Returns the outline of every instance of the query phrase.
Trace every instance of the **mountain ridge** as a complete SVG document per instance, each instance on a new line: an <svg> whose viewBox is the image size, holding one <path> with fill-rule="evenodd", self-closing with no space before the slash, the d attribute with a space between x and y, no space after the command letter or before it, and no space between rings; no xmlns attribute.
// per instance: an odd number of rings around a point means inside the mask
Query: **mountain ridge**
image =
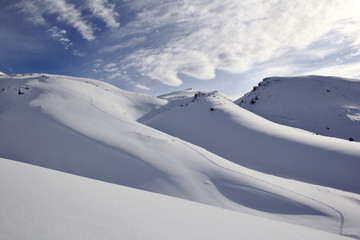
<svg viewBox="0 0 360 240"><path fill-rule="evenodd" d="M178 102L179 92L175 94L176 107L158 114L144 123L152 127L200 146L231 161L246 167L274 175L342 189L337 180L333 178L333 172L339 172L343 179L347 179L348 186L353 185L353 189L346 187L346 190L359 192L358 185L354 181L359 164L360 153L357 142L350 143L340 139L318 136L308 131L277 124L264 119L239 107L220 94L214 92L210 93L202 93L192 89L193 97L187 90L180 106ZM168 100L172 98L173 94L168 94ZM326 163L332 167L325 168ZM297 151L303 154L292 154ZM323 178L319 176L319 172L323 174ZM293 165L298 167L293 169Z"/></svg>
<svg viewBox="0 0 360 240"><path fill-rule="evenodd" d="M360 200L356 183L359 174L354 175L359 164L357 143L317 136L305 131L275 124L240 108L223 95L217 92L208 93L191 90L164 95L159 98L123 91L109 84L89 79L46 74L21 75L0 77L0 133L0 157L27 163L116 184L176 197L257 216L314 228L337 234L360 236L359 231L356 227L359 220L356 201ZM304 167L293 169L294 160L282 168L293 180L285 179L278 171L270 175L265 173L264 164L271 161L279 167L272 156L282 144L293 147L281 161L285 161L294 154L290 151L309 150L307 156L319 164L319 168L311 170L313 174L317 172L319 179L311 179L309 173L301 173L305 166L311 166L309 161L302 163ZM206 140L217 141L218 146L227 149L239 149L235 143L240 141L247 147L252 146L244 143L263 139L269 148L257 150L258 161L254 161L251 150L238 152L241 164L234 158L223 156L210 146L205 146ZM342 165L333 155L334 151L345 159ZM322 171L327 161L333 165L327 172ZM249 169L245 162L254 164L262 169ZM340 181L332 176L335 168L339 171L336 176L341 176ZM202 143L194 144L194 136L198 136ZM169 132L160 128L165 126L175 131ZM186 133L189 138L178 136L181 132ZM296 180L296 174L303 177ZM348 175L338 175L342 171ZM322 156L328 158L320 161ZM241 134L233 134L241 130ZM329 146L334 149L329 152ZM309 148L314 143L315 147Z"/></svg>
<svg viewBox="0 0 360 240"><path fill-rule="evenodd" d="M274 122L285 125L299 128L310 131L316 134L356 141L360 140L360 81L355 79L348 79L336 77L331 77L311 75L312 76L292 77L274 77L266 78L242 97L234 102L244 108Z"/></svg>

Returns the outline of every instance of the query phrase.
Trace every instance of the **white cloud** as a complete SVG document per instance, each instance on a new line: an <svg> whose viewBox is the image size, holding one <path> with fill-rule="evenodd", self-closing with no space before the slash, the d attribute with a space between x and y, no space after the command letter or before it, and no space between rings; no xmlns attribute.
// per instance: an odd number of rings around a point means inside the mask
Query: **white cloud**
<svg viewBox="0 0 360 240"><path fill-rule="evenodd" d="M112 63L105 65L105 66L103 70L106 72L114 72L118 70L119 68L118 69L117 64L113 63Z"/></svg>
<svg viewBox="0 0 360 240"><path fill-rule="evenodd" d="M39 25L45 25L47 24L45 19L43 18L42 14L44 10L43 8L39 8L39 1L27 1L23 0L14 5L16 6L21 12L27 15L28 20L34 24Z"/></svg>
<svg viewBox="0 0 360 240"><path fill-rule="evenodd" d="M150 34L156 37L151 46L134 52L128 55L123 61L124 66L137 69L141 74L160 81L168 85L176 86L182 84L179 73L200 79L209 79L214 78L216 69L234 73L241 73L252 69L254 65L282 56L292 51L306 52L309 47L314 54L325 59L330 54L336 53L336 46L350 42L354 45L360 41L360 16L356 10L360 9L360 1L352 0L343 1L339 0L327 0L311 1L295 0L291 1L283 0L258 0L236 1L231 0L203 1L182 1L135 1L132 6L140 11L137 16L136 20L126 26L118 37L123 38L128 35L141 35L146 36ZM321 39L325 45L318 50L312 46ZM331 34L337 38L335 43L332 38L325 38Z"/></svg>
<svg viewBox="0 0 360 240"><path fill-rule="evenodd" d="M67 33L66 30L60 29L57 27L53 27L48 30L51 35L52 38L58 39L63 38L66 34Z"/></svg>
<svg viewBox="0 0 360 240"><path fill-rule="evenodd" d="M316 1L300 0L223 0L201 1L177 0L142 0L122 2L113 0L20 0L16 5L33 23L46 26L49 30L49 35L76 56L85 56L85 54L75 49L72 41L79 46L72 34L73 28L87 41L93 41L82 48L94 47L94 54L88 54L89 58L100 54L104 61L92 66L93 62L86 65L104 79L119 77L133 81L144 81L150 78L171 86L180 86L183 78L185 74L189 80L193 78L203 80L216 78L216 73L223 72L248 76L254 71L264 74L302 73L317 69L324 69L342 63L337 69L341 74L341 68L353 71L346 64L359 61L360 49L360 16L359 12L360 0L320 0ZM108 30L101 36L102 21ZM127 21L119 28L121 17ZM127 11L123 17L121 11ZM259 68L266 66L264 71Z"/></svg>
<svg viewBox="0 0 360 240"><path fill-rule="evenodd" d="M141 84L135 84L135 87L142 90L147 90L147 91L151 89Z"/></svg>
<svg viewBox="0 0 360 240"><path fill-rule="evenodd" d="M89 41L94 40L95 38L93 31L93 30L89 24L81 17L81 13L80 10L76 9L75 5L73 4L68 3L64 0L43 0L46 4L47 9L46 13L55 14L57 15L57 19L68 24L77 30L81 34L83 38Z"/></svg>
<svg viewBox="0 0 360 240"><path fill-rule="evenodd" d="M48 33L49 31L51 37L59 41L59 42L64 48L64 49L68 50L73 44L67 37L65 37L67 33L66 30L60 29L57 27L53 27L48 30Z"/></svg>
<svg viewBox="0 0 360 240"><path fill-rule="evenodd" d="M30 21L35 24L46 25L51 25L45 18L45 16L50 15L56 16L56 21L60 23L65 23L77 30L85 40L91 41L95 39L94 30L92 24L88 22L87 18L82 15L82 9L75 6L76 5L64 0L22 0L14 5L24 13L25 13ZM120 24L113 18L117 16L113 6L102 0L89 1L89 2L86 6L91 10L94 15L91 17L96 17L102 19L109 27L116 27Z"/></svg>
<svg viewBox="0 0 360 240"><path fill-rule="evenodd" d="M72 54L75 56L83 57L86 56L86 53L82 52L77 49L73 49Z"/></svg>
<svg viewBox="0 0 360 240"><path fill-rule="evenodd" d="M69 50L70 50L73 55L76 56L83 57L86 55L85 53L78 50L79 49L74 49L73 44L70 39L66 37L67 31L63 29L61 29L55 26L55 27L50 28L48 31L51 37L57 40L62 45L64 49Z"/></svg>
<svg viewBox="0 0 360 240"><path fill-rule="evenodd" d="M67 45L68 46L72 45L71 41L67 38L61 37L59 40L59 42L63 44L63 45Z"/></svg>
<svg viewBox="0 0 360 240"><path fill-rule="evenodd" d="M158 80L168 85L175 86L180 85L182 81L177 77L177 73L182 73L195 78L204 80L214 78L215 76L215 67L210 63L208 58L203 53L196 51L172 51L173 49L166 50L166 49L161 52L156 53L151 50L142 50L138 51L131 56L132 59L126 59L132 62L128 67L133 66L138 67L139 65L135 61L140 59L143 68L139 69L142 74L154 79Z"/></svg>
<svg viewBox="0 0 360 240"><path fill-rule="evenodd" d="M108 53L115 52L119 50L127 49L132 48L144 42L145 42L146 38L144 37L134 37L129 40L125 41L123 41L120 43L115 45L107 46L104 47L99 50L99 53Z"/></svg>
<svg viewBox="0 0 360 240"><path fill-rule="evenodd" d="M100 73L104 70L102 70L103 59L96 59L93 64L93 68L92 71L96 73Z"/></svg>
<svg viewBox="0 0 360 240"><path fill-rule="evenodd" d="M347 60L355 57L360 56L360 44L358 47L357 45L357 50L355 50L347 55L347 56L344 57L344 60Z"/></svg>
<svg viewBox="0 0 360 240"><path fill-rule="evenodd" d="M323 67L318 69L306 72L305 75L316 75L333 76L337 76L341 77L350 78L360 79L360 64L358 63L350 63L348 64L341 64L326 66Z"/></svg>
<svg viewBox="0 0 360 240"><path fill-rule="evenodd" d="M89 0L88 3L91 10L93 14L104 21L108 27L120 27L120 23L115 19L118 17L118 13L114 10L115 5L107 3L109 2L105 0Z"/></svg>
<svg viewBox="0 0 360 240"><path fill-rule="evenodd" d="M112 80L116 78L119 78L123 75L119 72L114 73L110 74L107 78L108 80Z"/></svg>

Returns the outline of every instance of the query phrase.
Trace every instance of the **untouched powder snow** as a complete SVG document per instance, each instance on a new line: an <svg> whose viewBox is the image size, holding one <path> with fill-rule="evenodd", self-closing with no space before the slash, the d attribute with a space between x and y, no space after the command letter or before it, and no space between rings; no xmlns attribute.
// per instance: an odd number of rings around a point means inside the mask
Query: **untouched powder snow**
<svg viewBox="0 0 360 240"><path fill-rule="evenodd" d="M360 210L358 189L359 175L354 173L359 167L359 143L316 136L311 133L275 124L238 107L219 93L197 93L193 89L158 98L126 92L105 83L93 80L53 75L30 74L0 77L0 156L5 158L49 168L90 178L189 200L256 216L305 226L331 233L359 238ZM247 166L279 176L288 176L301 182L269 175L242 167ZM160 131L142 124L157 125ZM251 145L260 140L261 147ZM31 212L24 211L24 215L30 217ZM6 196L6 192L1 192L0 197ZM41 191L45 199L48 193ZM5 185L11 185L11 181L7 180ZM284 152L284 146L291 149ZM72 182L67 185L71 190ZM214 145L205 146L214 141ZM69 193L69 201L73 194Z"/></svg>
<svg viewBox="0 0 360 240"><path fill-rule="evenodd" d="M0 183L1 195L0 236L1 240L24 239L34 240L49 239L144 239L150 240L167 239L217 239L252 239L257 240L280 239L292 239L296 240L311 239L338 240L347 238L317 230L266 219L170 197L66 174L13 161L0 158Z"/></svg>
<svg viewBox="0 0 360 240"><path fill-rule="evenodd" d="M360 80L348 79L334 77L314 76L305 76L303 77L276 77L266 78L261 82L250 92L246 94L241 98L235 101L238 105L259 115L271 121L290 126L307 130L317 134L345 139L348 140L351 138L356 141L360 142Z"/></svg>

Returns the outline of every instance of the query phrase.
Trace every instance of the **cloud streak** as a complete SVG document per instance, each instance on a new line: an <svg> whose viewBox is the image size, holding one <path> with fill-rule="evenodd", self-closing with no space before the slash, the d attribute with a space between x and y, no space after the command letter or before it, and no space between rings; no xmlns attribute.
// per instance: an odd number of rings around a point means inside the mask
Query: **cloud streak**
<svg viewBox="0 0 360 240"><path fill-rule="evenodd" d="M92 41L96 38L93 23L88 20L89 17L101 19L105 23L107 27L115 28L120 26L120 23L115 18L119 16L115 9L115 5L105 0L88 0L84 3L85 8L81 8L72 3L70 3L64 0L22 0L14 5L23 13L27 16L28 20L37 25L52 25L45 18L45 16L55 16L56 20L55 24L65 23L78 31L82 38L88 41ZM83 9L88 10L92 13L91 16L83 16ZM50 27L50 32L53 27L59 27L55 25Z"/></svg>
<svg viewBox="0 0 360 240"><path fill-rule="evenodd" d="M120 26L120 24L116 19L117 16L118 18L118 14L115 10L115 5L113 4L109 4L108 1L104 0L88 0L88 5L94 15L95 16L101 19L105 22L108 27L115 27L115 28Z"/></svg>
<svg viewBox="0 0 360 240"><path fill-rule="evenodd" d="M48 21L45 20L44 15L52 15L56 16L56 20L67 24L71 26L77 30L81 35L85 39L89 41L94 40L95 38L93 30L89 23L88 23L82 18L80 10L77 9L74 4L68 3L63 0L23 0L16 4L16 5L21 11L27 15L29 20L35 24L44 25L49 25Z"/></svg>
<svg viewBox="0 0 360 240"><path fill-rule="evenodd" d="M190 83L194 80L216 80L208 82L222 81L233 84L241 78L255 80L252 76L256 76L256 80L269 74L276 75L297 75L322 69L317 72L332 72L336 75L343 74L347 71L355 74L360 58L360 16L357 12L360 7L360 0L319 0L315 2L300 0L244 0L240 1L226 0L199 1L179 0L138 0L134 1L120 0L19 0L15 5L32 24L42 26L34 30L41 32L45 26L49 38L54 39L65 49L75 56L88 56L77 63L90 77L111 81L119 81L119 85L131 88L145 90L151 85L150 89L174 87ZM81 50L75 49L75 45L81 46ZM201 81L194 84L200 86Z"/></svg>
<svg viewBox="0 0 360 240"><path fill-rule="evenodd" d="M89 24L84 20L83 20L81 16L81 12L77 9L76 8L74 4L70 4L66 2L63 0L45 0L44 2L46 3L47 11L46 13L54 14L57 15L57 20L60 21L64 22L69 25L76 29L82 36L85 39L89 41L94 40L95 38L93 30Z"/></svg>
<svg viewBox="0 0 360 240"><path fill-rule="evenodd" d="M326 47L321 49L322 57L327 57L327 51L330 55L332 49L350 42L352 47L358 47L360 40L360 18L355 9L360 9L360 1L350 0L345 3L339 0L320 0L315 2L295 0L294 1L276 0L241 1L224 0L220 1L180 1L138 2L131 6L139 11L137 18L122 31L119 37L130 35L141 35L142 37L152 34L152 38L156 38L153 44L144 48L136 50L122 60L122 64L129 68L136 69L140 74L172 86L179 86L182 82L178 74L182 74L199 79L211 79L215 77L216 69L232 73L241 73L251 70L256 64L266 62L295 51L307 50L320 41L326 42ZM337 42L329 36L336 36ZM312 50L316 55L317 51L313 48Z"/></svg>

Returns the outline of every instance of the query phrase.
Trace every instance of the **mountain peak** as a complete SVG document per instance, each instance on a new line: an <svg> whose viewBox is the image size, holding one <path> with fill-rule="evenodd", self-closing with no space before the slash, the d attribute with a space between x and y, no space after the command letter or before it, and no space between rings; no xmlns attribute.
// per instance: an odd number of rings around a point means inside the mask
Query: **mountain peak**
<svg viewBox="0 0 360 240"><path fill-rule="evenodd" d="M234 102L238 105L273 122L307 130L317 134L345 139L355 139L360 140L360 80L335 77L317 76L288 77L274 77L266 78L241 98Z"/></svg>

